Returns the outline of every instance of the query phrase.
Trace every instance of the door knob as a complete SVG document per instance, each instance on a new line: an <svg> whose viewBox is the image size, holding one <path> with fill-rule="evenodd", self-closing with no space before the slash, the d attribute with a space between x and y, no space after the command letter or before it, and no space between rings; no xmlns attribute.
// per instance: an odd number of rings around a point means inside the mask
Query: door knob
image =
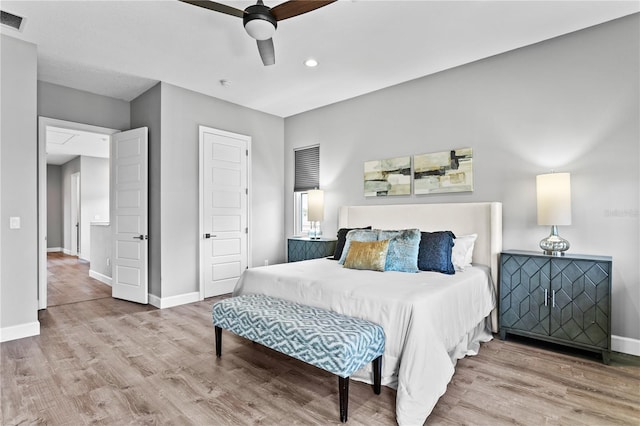
<svg viewBox="0 0 640 426"><path fill-rule="evenodd" d="M133 239L145 240L148 239L148 236L144 235L140 235L138 236L134 236Z"/></svg>
<svg viewBox="0 0 640 426"><path fill-rule="evenodd" d="M216 235L211 235L210 233L206 233L204 236L205 239L210 239L208 238L216 237Z"/></svg>

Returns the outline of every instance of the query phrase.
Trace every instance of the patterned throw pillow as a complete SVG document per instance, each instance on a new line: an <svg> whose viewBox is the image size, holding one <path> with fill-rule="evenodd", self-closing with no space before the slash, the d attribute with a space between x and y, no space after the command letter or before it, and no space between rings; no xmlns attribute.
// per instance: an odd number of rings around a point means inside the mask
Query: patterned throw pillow
<svg viewBox="0 0 640 426"><path fill-rule="evenodd" d="M389 240L363 242L352 240L344 264L345 268L364 270L384 271L389 245Z"/></svg>

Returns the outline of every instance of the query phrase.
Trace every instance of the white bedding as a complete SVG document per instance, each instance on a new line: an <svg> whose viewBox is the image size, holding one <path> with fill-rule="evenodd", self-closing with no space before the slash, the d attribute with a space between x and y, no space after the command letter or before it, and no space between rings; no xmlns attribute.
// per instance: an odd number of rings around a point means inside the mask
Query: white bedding
<svg viewBox="0 0 640 426"><path fill-rule="evenodd" d="M313 260L248 269L241 277L234 291L234 295L258 293L325 308L351 316L363 318L382 325L386 335L386 345L383 360L382 384L397 388L396 415L399 425L422 425L452 378L456 359L477 352L478 342L491 340L491 334L485 326L485 319L495 307L495 297L488 267L475 266L452 275L429 272L412 273L363 271L344 268L335 261L322 258ZM371 383L370 365L354 374L352 378Z"/></svg>

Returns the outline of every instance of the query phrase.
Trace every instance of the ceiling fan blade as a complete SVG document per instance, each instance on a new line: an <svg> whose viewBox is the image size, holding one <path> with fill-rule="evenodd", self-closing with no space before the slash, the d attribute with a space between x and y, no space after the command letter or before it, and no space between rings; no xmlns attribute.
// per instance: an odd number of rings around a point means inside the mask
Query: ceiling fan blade
<svg viewBox="0 0 640 426"><path fill-rule="evenodd" d="M215 2L206 0L179 0L179 1L214 11L242 18L244 15L244 11L230 6Z"/></svg>
<svg viewBox="0 0 640 426"><path fill-rule="evenodd" d="M292 0L279 4L271 9L271 14L279 21L300 15L314 10L335 2L337 0Z"/></svg>
<svg viewBox="0 0 640 426"><path fill-rule="evenodd" d="M264 65L267 66L275 64L275 53L274 48L273 39L269 39L265 40L257 40L258 49L262 60Z"/></svg>

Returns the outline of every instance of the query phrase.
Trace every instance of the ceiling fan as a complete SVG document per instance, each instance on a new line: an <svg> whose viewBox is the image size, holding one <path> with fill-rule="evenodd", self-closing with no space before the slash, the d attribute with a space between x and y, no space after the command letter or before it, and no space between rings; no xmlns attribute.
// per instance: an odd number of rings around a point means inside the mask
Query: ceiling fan
<svg viewBox="0 0 640 426"><path fill-rule="evenodd" d="M291 0L280 4L272 8L264 5L262 0L258 0L257 4L249 6L244 10L239 9L223 4L207 0L180 0L180 1L218 12L242 18L245 29L252 38L256 39L258 48L262 61L265 66L272 65L275 63L275 55L272 37L277 27L277 22L306 13L327 5L337 0Z"/></svg>

